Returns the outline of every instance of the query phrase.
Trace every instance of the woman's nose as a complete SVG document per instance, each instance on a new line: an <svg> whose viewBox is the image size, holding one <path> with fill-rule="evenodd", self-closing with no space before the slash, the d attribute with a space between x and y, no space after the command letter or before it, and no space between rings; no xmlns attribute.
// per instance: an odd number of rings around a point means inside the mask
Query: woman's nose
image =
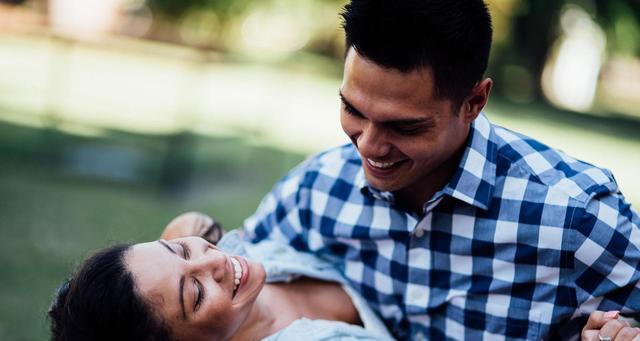
<svg viewBox="0 0 640 341"><path fill-rule="evenodd" d="M209 273L215 281L218 282L222 281L225 277L230 268L228 256L222 252L214 249L206 249L208 250L192 259L191 272L208 275Z"/></svg>

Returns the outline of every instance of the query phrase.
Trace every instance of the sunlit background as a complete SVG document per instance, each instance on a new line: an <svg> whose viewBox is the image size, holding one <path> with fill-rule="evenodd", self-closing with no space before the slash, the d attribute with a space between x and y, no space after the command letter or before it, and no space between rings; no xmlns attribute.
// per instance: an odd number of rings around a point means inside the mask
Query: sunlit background
<svg viewBox="0 0 640 341"><path fill-rule="evenodd" d="M118 241L142 241L155 238L169 218L188 210L199 210L217 217L228 229L239 226L277 179L310 153L347 141L339 128L337 94L342 71L343 38L338 15L343 0L0 0L0 340L41 340L47 338L46 310L57 285L81 258L97 248ZM612 170L628 201L640 205L640 93L640 3L635 0L589 0L579 1L489 0L495 30L489 75L497 84L486 114L495 122L537 138L586 161Z"/></svg>

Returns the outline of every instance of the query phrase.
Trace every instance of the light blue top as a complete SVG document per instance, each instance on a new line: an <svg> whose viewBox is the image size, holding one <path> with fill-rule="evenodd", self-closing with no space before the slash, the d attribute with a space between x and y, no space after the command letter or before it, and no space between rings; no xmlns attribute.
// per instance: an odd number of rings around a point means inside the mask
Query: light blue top
<svg viewBox="0 0 640 341"><path fill-rule="evenodd" d="M252 244L243 240L239 231L235 230L228 233L218 242L217 246L229 253L242 256L262 263L266 271L268 283L281 282L288 282L303 276L322 280L342 283L345 290L352 299L354 305L358 311L365 328L343 322L322 320L312 320L305 318L298 319L282 330L263 340L277 340L282 341L299 340L393 340L380 319L368 306L365 300L356 292L345 285L346 281L332 264L313 255L297 251L289 246L266 240L256 244Z"/></svg>

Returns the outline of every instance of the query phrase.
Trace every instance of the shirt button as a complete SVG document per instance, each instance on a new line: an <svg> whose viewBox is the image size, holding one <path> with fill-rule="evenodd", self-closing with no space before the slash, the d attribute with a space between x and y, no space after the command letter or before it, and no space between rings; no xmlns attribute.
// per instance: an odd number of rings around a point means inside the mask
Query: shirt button
<svg viewBox="0 0 640 341"><path fill-rule="evenodd" d="M420 238L424 236L424 230L420 228L417 228L414 233L417 238Z"/></svg>
<svg viewBox="0 0 640 341"><path fill-rule="evenodd" d="M421 341L425 340L424 334L423 333L419 331L420 332L417 332L414 336L414 340L419 341Z"/></svg>

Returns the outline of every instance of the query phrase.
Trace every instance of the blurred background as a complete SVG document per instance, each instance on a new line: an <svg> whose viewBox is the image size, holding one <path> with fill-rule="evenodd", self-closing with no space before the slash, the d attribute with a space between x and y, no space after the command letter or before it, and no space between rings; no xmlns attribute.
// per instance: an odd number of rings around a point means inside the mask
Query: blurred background
<svg viewBox="0 0 640 341"><path fill-rule="evenodd" d="M40 340L48 338L46 311L57 286L81 258L100 247L118 241L145 241L156 238L169 219L184 211L199 210L217 218L228 228L238 227L279 177L309 154L346 141L340 130L338 90L342 74L343 37L338 16L343 0L0 0L0 303L0 340ZM640 206L640 182L635 174L640 170L640 0L591 0L577 1L488 0L495 24L494 45L488 74L497 84L486 113L495 122L534 137L586 161L612 170L628 201Z"/></svg>

